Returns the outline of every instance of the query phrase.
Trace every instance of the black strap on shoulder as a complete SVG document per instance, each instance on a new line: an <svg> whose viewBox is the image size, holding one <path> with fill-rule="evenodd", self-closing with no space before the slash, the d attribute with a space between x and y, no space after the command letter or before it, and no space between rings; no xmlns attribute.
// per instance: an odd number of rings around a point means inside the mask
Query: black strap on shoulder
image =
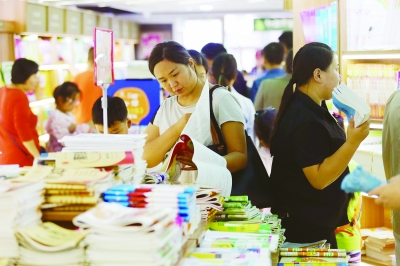
<svg viewBox="0 0 400 266"><path fill-rule="evenodd" d="M214 114L212 102L213 97L212 97L214 90L220 87L223 87L220 85L214 85L209 91L210 113L210 117L211 121L213 124L219 140L219 143L224 144L225 144L224 138L223 137L222 132L216 119Z"/></svg>

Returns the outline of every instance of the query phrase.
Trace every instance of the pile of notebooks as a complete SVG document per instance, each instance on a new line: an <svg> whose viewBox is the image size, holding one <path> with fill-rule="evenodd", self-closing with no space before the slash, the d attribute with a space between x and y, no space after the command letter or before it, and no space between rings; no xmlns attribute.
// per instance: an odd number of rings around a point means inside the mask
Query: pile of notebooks
<svg viewBox="0 0 400 266"><path fill-rule="evenodd" d="M252 203L248 200L248 196L229 196L224 198L224 202L223 205L224 209L216 213L214 220L217 221L245 221L257 219L261 219L261 214L259 209L251 204Z"/></svg>
<svg viewBox="0 0 400 266"><path fill-rule="evenodd" d="M102 192L116 184L116 181L110 172L100 170L91 168L79 169L56 168L49 166L35 165L24 176L14 179L16 181L30 181L45 180L45 200L42 208L44 212L73 211L81 212L89 209L95 206Z"/></svg>
<svg viewBox="0 0 400 266"><path fill-rule="evenodd" d="M133 184L140 184L145 174L147 163L142 158L146 135L144 134L126 135L110 134L106 135L102 134L82 134L75 136L66 136L59 141L65 146L61 152L100 152L105 153L122 151L127 152L131 152L133 155L134 161L125 166L123 163L118 163L118 168L116 164L114 168L116 174L122 179L124 183Z"/></svg>
<svg viewBox="0 0 400 266"><path fill-rule="evenodd" d="M132 265L133 262L136 265L172 265L176 263L182 246L182 220L173 210L166 208L129 208L116 203L112 203L102 202L92 209L79 215L73 219L74 225L84 229L90 229L90 233L85 237L86 253L87 260L92 266L99 265Z"/></svg>
<svg viewBox="0 0 400 266"><path fill-rule="evenodd" d="M44 182L27 182L15 183L4 181L0 183L0 258L14 258L18 257L18 244L14 234L14 229L20 227L24 227L37 225L41 223L41 218L42 214L39 207L43 201Z"/></svg>
<svg viewBox="0 0 400 266"><path fill-rule="evenodd" d="M19 256L17 260L18 265L29 265L33 266L54 265L82 265L85 261L84 245L79 245L81 241L89 232L87 231L68 230L50 222L46 222L36 226L19 228L16 233L19 244Z"/></svg>
<svg viewBox="0 0 400 266"><path fill-rule="evenodd" d="M280 254L281 258L279 262L278 266L293 265L318 265L322 266L325 265L331 265L348 266L348 260L345 249L339 249L317 248L280 248Z"/></svg>
<svg viewBox="0 0 400 266"><path fill-rule="evenodd" d="M194 251L187 255L183 262L183 265L271 265L271 252L276 252L278 246L279 236L273 234L229 232L221 232L208 230L203 240L200 244L200 248L195 249Z"/></svg>
<svg viewBox="0 0 400 266"><path fill-rule="evenodd" d="M394 236L392 231L376 231L371 233L365 242L366 250L366 256L378 260L381 264L386 265L392 265L392 259L391 255L395 254L395 241Z"/></svg>
<svg viewBox="0 0 400 266"><path fill-rule="evenodd" d="M224 202L224 198L220 194L222 191L222 189L199 186L196 192L196 203L200 208L201 216L201 220L206 221L213 220L218 211L222 211L224 208L223 204Z"/></svg>
<svg viewBox="0 0 400 266"><path fill-rule="evenodd" d="M196 215L196 200L195 195L196 187L191 186L171 185L149 185L145 184L139 185L128 185L125 184L116 186L102 193L102 199L106 202L115 202L124 206L134 208L146 208L150 209L155 208L168 208L174 210L176 214L182 218L184 222L190 222Z"/></svg>

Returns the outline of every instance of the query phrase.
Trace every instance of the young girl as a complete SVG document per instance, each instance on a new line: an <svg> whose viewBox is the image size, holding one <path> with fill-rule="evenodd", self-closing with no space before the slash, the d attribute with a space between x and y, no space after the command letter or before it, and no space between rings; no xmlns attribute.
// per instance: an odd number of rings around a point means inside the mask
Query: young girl
<svg viewBox="0 0 400 266"><path fill-rule="evenodd" d="M54 90L53 96L55 100L56 105L56 109L50 113L49 119L46 126L46 129L50 137L48 144L48 152L56 152L61 151L63 147L61 143L57 141L65 136L72 135L76 135L82 133L88 133L90 129L89 125L87 124L76 125L76 121L74 117L71 112L78 103L79 95L80 92L76 84L69 82L65 82Z"/></svg>
<svg viewBox="0 0 400 266"><path fill-rule="evenodd" d="M271 136L276 115L277 112L275 108L271 107L267 107L267 108L257 111L255 115L254 124L254 130L256 135L259 140L259 144L258 151L265 167L269 175L271 175L272 157L270 151L270 146Z"/></svg>

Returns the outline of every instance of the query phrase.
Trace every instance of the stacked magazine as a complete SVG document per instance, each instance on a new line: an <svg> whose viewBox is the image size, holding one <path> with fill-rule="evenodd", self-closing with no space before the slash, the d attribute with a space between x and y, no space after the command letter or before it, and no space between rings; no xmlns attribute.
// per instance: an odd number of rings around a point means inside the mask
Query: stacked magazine
<svg viewBox="0 0 400 266"><path fill-rule="evenodd" d="M6 181L0 182L0 258L14 258L18 257L18 244L14 235L14 229L20 227L24 227L37 225L41 223L41 218L42 214L39 207L43 201L44 182L35 182L13 183Z"/></svg>
<svg viewBox="0 0 400 266"><path fill-rule="evenodd" d="M89 233L82 230L78 231L65 229L50 222L45 222L40 225L29 227L24 227L17 229L16 236L20 245L18 263L20 265L36 265L40 266L49 265L82 265L85 260L84 247L79 245L80 241Z"/></svg>
<svg viewBox="0 0 400 266"><path fill-rule="evenodd" d="M224 201L224 197L221 196L222 189L203 186L199 186L196 192L196 205L200 206L201 218L204 222L205 221L213 220L218 211L222 211L224 209L223 205Z"/></svg>
<svg viewBox="0 0 400 266"><path fill-rule="evenodd" d="M365 102L352 90L347 86L342 83L337 87L335 88L332 94L333 103L337 109L345 113L349 121L351 117L354 117L354 126L357 127L364 123L370 118L370 114L371 110L370 106Z"/></svg>
<svg viewBox="0 0 400 266"><path fill-rule="evenodd" d="M248 196L230 196L224 198L224 210L218 211L216 215L214 220L219 221L246 221L254 219L261 219L261 212L256 206L252 206L250 200L249 202Z"/></svg>
<svg viewBox="0 0 400 266"><path fill-rule="evenodd" d="M110 203L102 202L92 209L74 218L73 221L74 225L84 229L90 229L90 233L84 240L87 246L86 253L87 259L91 266L102 265L144 265L153 266L172 265L177 262L182 245L182 237L181 218L176 216L177 213L167 208L154 208L150 209L144 208L129 208L116 203Z"/></svg>

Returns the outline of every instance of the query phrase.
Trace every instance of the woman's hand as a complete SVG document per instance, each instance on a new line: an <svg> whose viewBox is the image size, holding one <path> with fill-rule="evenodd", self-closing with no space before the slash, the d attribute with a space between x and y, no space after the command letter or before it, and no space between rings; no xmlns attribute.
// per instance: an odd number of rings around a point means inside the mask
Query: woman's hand
<svg viewBox="0 0 400 266"><path fill-rule="evenodd" d="M77 126L75 125L77 124L72 123L68 128L69 132L71 133L75 132Z"/></svg>
<svg viewBox="0 0 400 266"><path fill-rule="evenodd" d="M400 175L397 176L390 179L388 184L380 186L379 187L374 189L369 192L369 195L376 195L379 197L375 200L376 204L383 204L385 207L397 210L397 209L400 210Z"/></svg>
<svg viewBox="0 0 400 266"><path fill-rule="evenodd" d="M368 120L358 127L354 127L354 118L353 116L350 120L350 122L347 129L347 141L352 144L359 146L362 141L367 137L369 133L369 129L370 121Z"/></svg>

